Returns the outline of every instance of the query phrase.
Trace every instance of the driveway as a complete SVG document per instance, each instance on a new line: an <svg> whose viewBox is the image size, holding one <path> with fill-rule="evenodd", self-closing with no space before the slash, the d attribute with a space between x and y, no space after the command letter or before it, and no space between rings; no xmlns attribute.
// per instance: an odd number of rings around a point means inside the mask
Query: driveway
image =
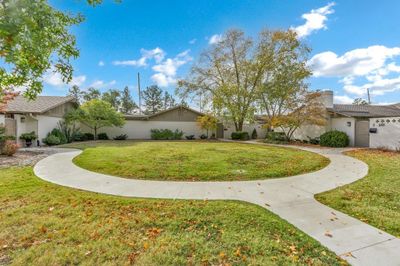
<svg viewBox="0 0 400 266"><path fill-rule="evenodd" d="M132 197L176 199L223 200L238 200L253 203L268 209L320 242L353 265L400 265L400 239L318 202L314 199L314 195L355 181L367 175L369 166L359 160L343 155L343 149L326 149L303 147L299 148L317 153L330 159L331 163L325 168L316 172L291 177L254 181L210 182L187 182L153 181L128 179L96 173L81 168L72 163L72 159L83 151L68 149L61 153L54 154L38 162L34 168L35 175L50 182L64 186L95 192L113 195Z"/></svg>

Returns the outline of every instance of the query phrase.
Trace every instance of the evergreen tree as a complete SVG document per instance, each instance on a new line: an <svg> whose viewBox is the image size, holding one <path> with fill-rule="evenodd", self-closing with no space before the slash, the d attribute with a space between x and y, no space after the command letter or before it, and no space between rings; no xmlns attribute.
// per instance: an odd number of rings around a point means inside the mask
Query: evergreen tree
<svg viewBox="0 0 400 266"><path fill-rule="evenodd" d="M79 104L81 103L84 92L83 93L77 85L74 85L69 89L68 96L71 96L75 98Z"/></svg>
<svg viewBox="0 0 400 266"><path fill-rule="evenodd" d="M100 91L98 89L91 87L85 92L83 92L83 100L86 101L90 101L94 99L100 99L101 95Z"/></svg>
<svg viewBox="0 0 400 266"><path fill-rule="evenodd" d="M101 98L104 101L110 103L113 108L117 111L120 109L121 101L121 92L115 89L110 89L110 90L104 93L103 94Z"/></svg>
<svg viewBox="0 0 400 266"><path fill-rule="evenodd" d="M133 100L130 94L129 88L126 86L122 92L121 95L121 106L120 111L125 114L133 113L134 109L139 108Z"/></svg>
<svg viewBox="0 0 400 266"><path fill-rule="evenodd" d="M147 89L143 91L143 97L145 105L145 113L148 114L153 114L158 112L163 109L163 103L162 90L156 85L152 85L152 86L145 88Z"/></svg>

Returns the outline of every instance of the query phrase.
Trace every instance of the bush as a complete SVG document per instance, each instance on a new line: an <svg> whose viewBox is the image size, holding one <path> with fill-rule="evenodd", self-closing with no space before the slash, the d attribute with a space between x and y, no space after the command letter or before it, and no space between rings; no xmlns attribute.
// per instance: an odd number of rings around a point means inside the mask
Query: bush
<svg viewBox="0 0 400 266"><path fill-rule="evenodd" d="M208 138L206 134L202 134L201 136L200 134L200 139L207 139Z"/></svg>
<svg viewBox="0 0 400 266"><path fill-rule="evenodd" d="M109 140L109 138L107 134L105 133L100 133L97 135L97 139L102 140Z"/></svg>
<svg viewBox="0 0 400 266"><path fill-rule="evenodd" d="M311 144L318 145L320 144L320 139L319 137L313 138L312 138L308 136L306 137L309 139L309 143Z"/></svg>
<svg viewBox="0 0 400 266"><path fill-rule="evenodd" d="M173 132L172 130L168 129L151 129L151 139L156 140L177 140L182 139L184 132L177 129Z"/></svg>
<svg viewBox="0 0 400 266"><path fill-rule="evenodd" d="M254 128L252 132L251 138L253 139L257 139L258 137L258 135L256 129Z"/></svg>
<svg viewBox="0 0 400 266"><path fill-rule="evenodd" d="M83 139L82 139L83 141L94 140L94 134L90 133L84 133L83 135Z"/></svg>
<svg viewBox="0 0 400 266"><path fill-rule="evenodd" d="M127 139L127 135L126 134L123 134L119 135L113 138L115 140L126 140Z"/></svg>
<svg viewBox="0 0 400 266"><path fill-rule="evenodd" d="M269 143L278 144L282 144L287 143L287 140L284 132L267 132L265 142Z"/></svg>
<svg viewBox="0 0 400 266"><path fill-rule="evenodd" d="M194 140L195 139L195 135L189 135L184 137L188 140Z"/></svg>
<svg viewBox="0 0 400 266"><path fill-rule="evenodd" d="M31 141L36 139L37 137L34 131L33 131L29 133L25 133L21 134L19 138L26 141Z"/></svg>
<svg viewBox="0 0 400 266"><path fill-rule="evenodd" d="M232 140L249 140L250 138L248 132L232 132L231 136Z"/></svg>
<svg viewBox="0 0 400 266"><path fill-rule="evenodd" d="M334 147L347 147L349 144L349 138L346 133L340 131L334 130L335 131L330 131L325 133L320 136L320 144L321 146Z"/></svg>
<svg viewBox="0 0 400 266"><path fill-rule="evenodd" d="M63 132L59 129L58 128L54 128L47 136L48 137L51 135L55 136L59 139L60 143L58 144L64 144L68 142L67 139L67 138ZM55 145L57 145L56 143Z"/></svg>
<svg viewBox="0 0 400 266"><path fill-rule="evenodd" d="M19 148L19 145L13 141L10 140L6 140L4 145L2 149L1 153L8 156L12 156L16 153Z"/></svg>
<svg viewBox="0 0 400 266"><path fill-rule="evenodd" d="M83 141L84 139L84 134L80 132L76 132L73 136L73 141Z"/></svg>
<svg viewBox="0 0 400 266"><path fill-rule="evenodd" d="M44 139L43 140L44 143L49 146L57 145L61 144L61 142L60 138L55 135L51 135L51 134L49 135Z"/></svg>

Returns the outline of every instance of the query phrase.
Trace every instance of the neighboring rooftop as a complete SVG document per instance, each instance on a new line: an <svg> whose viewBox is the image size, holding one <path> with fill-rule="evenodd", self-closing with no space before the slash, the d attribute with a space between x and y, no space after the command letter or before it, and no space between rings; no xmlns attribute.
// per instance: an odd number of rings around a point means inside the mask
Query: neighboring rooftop
<svg viewBox="0 0 400 266"><path fill-rule="evenodd" d="M352 117L395 117L400 116L400 104L388 105L364 105L342 104L334 104L333 108L328 108L328 111L345 116Z"/></svg>
<svg viewBox="0 0 400 266"><path fill-rule="evenodd" d="M75 98L68 96L39 96L34 100L29 100L22 96L18 96L14 98L14 99L7 103L5 110L6 113L43 113L65 103L70 102L75 102Z"/></svg>

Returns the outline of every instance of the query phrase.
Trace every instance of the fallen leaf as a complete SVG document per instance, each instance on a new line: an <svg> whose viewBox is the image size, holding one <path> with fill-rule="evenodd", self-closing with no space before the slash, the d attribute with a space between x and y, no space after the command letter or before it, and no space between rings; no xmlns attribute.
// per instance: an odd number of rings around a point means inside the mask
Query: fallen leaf
<svg viewBox="0 0 400 266"><path fill-rule="evenodd" d="M328 231L326 231L325 234L325 236L333 238L332 237L334 236Z"/></svg>

